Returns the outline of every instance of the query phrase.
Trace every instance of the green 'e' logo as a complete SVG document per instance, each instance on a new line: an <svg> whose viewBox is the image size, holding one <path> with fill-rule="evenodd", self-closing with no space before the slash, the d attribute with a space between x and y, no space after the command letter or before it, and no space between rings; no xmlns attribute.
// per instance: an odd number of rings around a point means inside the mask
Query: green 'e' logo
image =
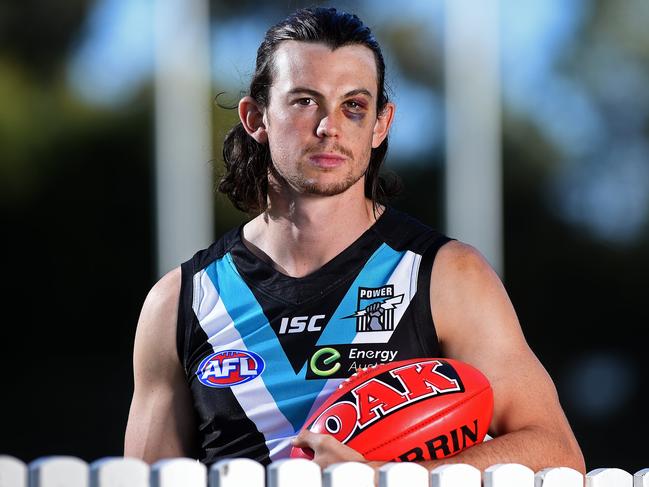
<svg viewBox="0 0 649 487"><path fill-rule="evenodd" d="M314 353L310 361L310 367L314 374L323 377L329 376L335 373L340 369L341 365L340 363L336 363L331 367L325 370L320 369L316 363L324 356L322 363L327 366L341 357L340 353L335 349L327 347L319 350Z"/></svg>

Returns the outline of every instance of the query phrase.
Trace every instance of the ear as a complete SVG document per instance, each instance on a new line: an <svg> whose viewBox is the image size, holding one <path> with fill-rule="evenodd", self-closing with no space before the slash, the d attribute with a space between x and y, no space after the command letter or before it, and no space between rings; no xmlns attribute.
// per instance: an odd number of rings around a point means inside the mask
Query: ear
<svg viewBox="0 0 649 487"><path fill-rule="evenodd" d="M238 113L242 124L247 133L260 144L265 144L268 140L264 119L263 110L256 100L250 96L246 96L240 100L238 107Z"/></svg>
<svg viewBox="0 0 649 487"><path fill-rule="evenodd" d="M389 101L378 115L374 126L372 140L372 148L378 148L387 136L392 123L396 108L395 104Z"/></svg>

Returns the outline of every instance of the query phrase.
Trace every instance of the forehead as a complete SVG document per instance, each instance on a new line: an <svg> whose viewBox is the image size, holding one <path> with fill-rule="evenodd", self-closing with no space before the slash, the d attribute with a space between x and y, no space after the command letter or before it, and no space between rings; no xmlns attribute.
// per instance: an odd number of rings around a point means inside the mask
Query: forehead
<svg viewBox="0 0 649 487"><path fill-rule="evenodd" d="M376 96L378 79L376 61L373 53L368 47L358 44L346 45L333 50L325 44L294 41L284 41L279 46L274 54L273 88L287 91L299 86L314 89L326 93L336 90L347 92L349 89L364 88Z"/></svg>

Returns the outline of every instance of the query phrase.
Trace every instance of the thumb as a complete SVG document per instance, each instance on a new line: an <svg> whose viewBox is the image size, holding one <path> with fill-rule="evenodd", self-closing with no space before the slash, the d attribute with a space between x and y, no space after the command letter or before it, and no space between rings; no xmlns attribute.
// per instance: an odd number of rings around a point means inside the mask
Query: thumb
<svg viewBox="0 0 649 487"><path fill-rule="evenodd" d="M311 447L314 442L317 435L307 429L302 429L297 436L292 439L293 446L300 447Z"/></svg>
<svg viewBox="0 0 649 487"><path fill-rule="evenodd" d="M312 435L314 435L313 433L307 430L302 430L298 435L291 440L292 445L294 448L292 456L296 457L300 457L309 459L313 459L315 455L314 449L310 446L313 440Z"/></svg>

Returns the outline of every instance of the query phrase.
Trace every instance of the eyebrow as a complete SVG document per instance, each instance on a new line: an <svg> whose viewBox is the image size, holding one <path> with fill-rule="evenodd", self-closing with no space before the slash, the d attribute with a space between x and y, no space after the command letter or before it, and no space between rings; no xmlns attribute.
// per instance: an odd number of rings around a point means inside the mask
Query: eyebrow
<svg viewBox="0 0 649 487"><path fill-rule="evenodd" d="M310 95L316 97L322 97L322 94L316 90L304 87L298 87L291 89L288 93L289 95L302 93ZM350 91L344 94L343 98L359 95L365 95L372 99L373 97L370 91L364 88L359 88Z"/></svg>

